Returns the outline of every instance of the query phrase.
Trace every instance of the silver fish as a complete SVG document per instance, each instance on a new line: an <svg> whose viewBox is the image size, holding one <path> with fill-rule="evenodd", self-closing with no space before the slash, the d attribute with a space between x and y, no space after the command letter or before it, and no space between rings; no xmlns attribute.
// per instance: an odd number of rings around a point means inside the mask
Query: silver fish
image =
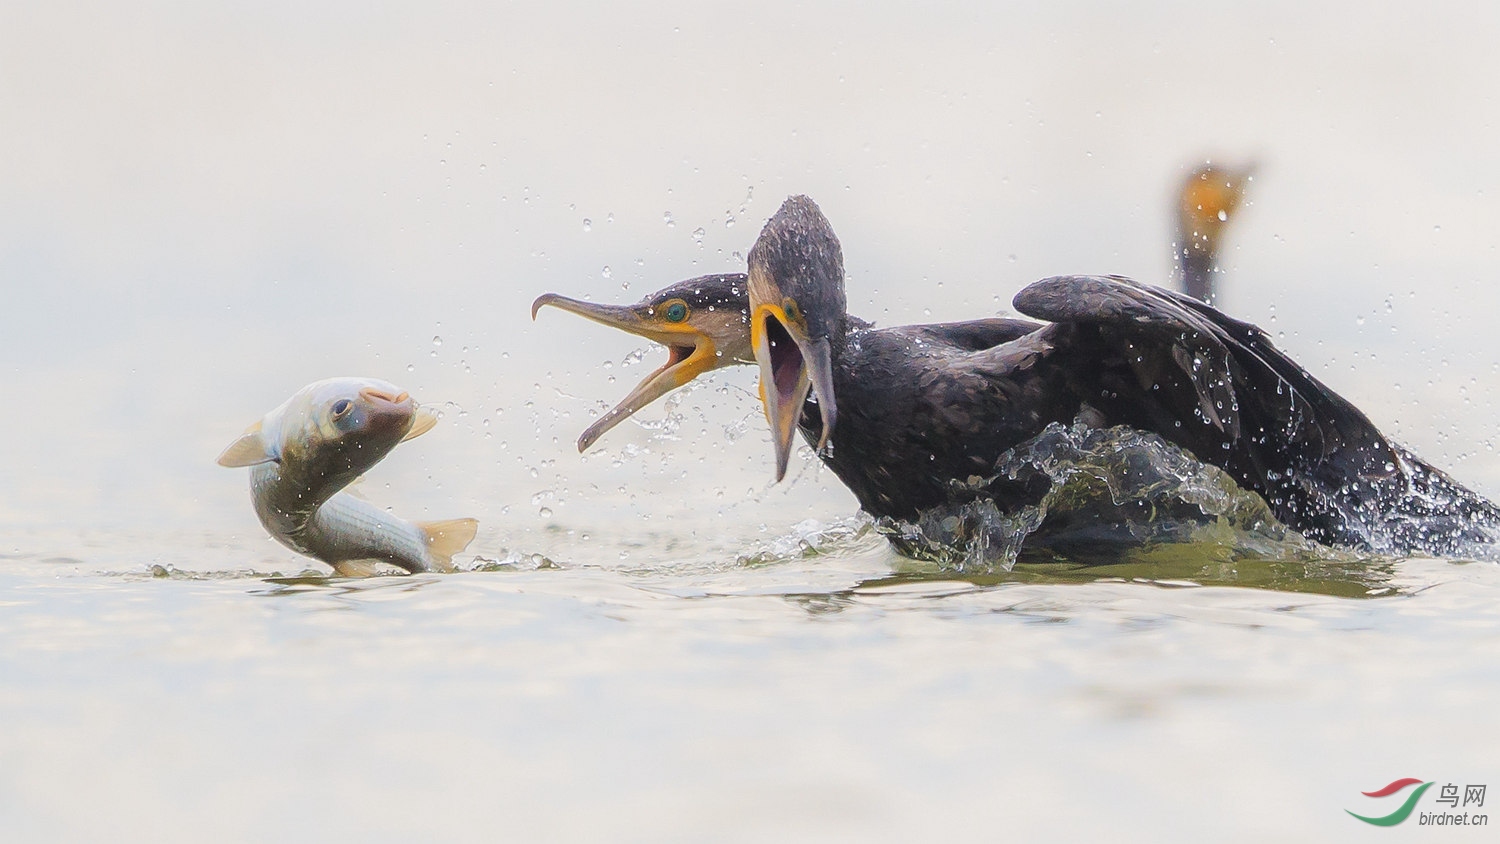
<svg viewBox="0 0 1500 844"><path fill-rule="evenodd" d="M417 407L407 392L377 379L344 377L309 384L251 426L218 457L218 464L228 467L251 467L251 498L261 523L274 538L293 550L328 563L343 575L368 575L379 562L391 563L411 572L452 570L451 556L465 549L477 533L477 520L469 518L430 522L408 522L341 490L374 466L396 445L432 429L437 417Z"/></svg>

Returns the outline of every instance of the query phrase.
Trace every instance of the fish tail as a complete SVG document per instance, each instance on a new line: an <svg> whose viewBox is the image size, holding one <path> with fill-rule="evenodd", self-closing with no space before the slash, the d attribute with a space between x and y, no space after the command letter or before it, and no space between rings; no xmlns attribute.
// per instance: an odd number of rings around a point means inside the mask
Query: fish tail
<svg viewBox="0 0 1500 844"><path fill-rule="evenodd" d="M428 552L434 562L433 569L440 571L453 571L452 557L465 549L477 534L478 521L472 517L439 521L419 522L414 523L424 536Z"/></svg>

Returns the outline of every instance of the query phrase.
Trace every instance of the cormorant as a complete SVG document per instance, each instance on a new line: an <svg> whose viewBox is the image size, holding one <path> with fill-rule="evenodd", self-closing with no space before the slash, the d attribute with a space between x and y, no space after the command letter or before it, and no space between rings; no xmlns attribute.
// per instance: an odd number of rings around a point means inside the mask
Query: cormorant
<svg viewBox="0 0 1500 844"><path fill-rule="evenodd" d="M708 371L733 364L751 364L755 361L749 347L748 310L748 290L744 273L705 276L673 284L634 305L622 306L591 303L548 292L533 301L531 313L534 320L541 307L549 305L662 344L670 352L666 363L647 375L622 401L592 424L578 439L578 451L585 451L602 435L641 408Z"/></svg>
<svg viewBox="0 0 1500 844"><path fill-rule="evenodd" d="M1007 509L1037 494L993 473L1000 455L1039 434L1049 424L1084 419L1095 427L1122 425L1153 433L1229 473L1239 484L1260 494L1281 521L1310 538L1329 544L1386 552L1450 554L1470 543L1491 543L1500 537L1500 509L1384 437L1365 415L1277 350L1262 331L1188 297L1118 277L1060 276L1033 283L1014 298L1016 310L1050 323L1015 339L976 351L952 348L900 329L875 329L847 316L841 246L825 216L807 196L790 197L766 225L748 257L752 347L761 370L762 392L776 448L778 480L785 472L793 426L810 424L825 461L871 514L909 520L927 508L955 502L955 496L984 496ZM809 393L817 398L817 419L800 412Z"/></svg>
<svg viewBox="0 0 1500 844"><path fill-rule="evenodd" d="M533 320L541 308L549 305L659 343L668 349L668 361L647 375L628 395L586 429L576 443L582 453L607 432L641 408L702 374L729 365L755 365L750 336L748 278L745 272L702 276L673 284L627 307L587 302L552 293L539 296L532 304ZM958 350L975 351L1022 337L1041 327L1033 321L998 317L961 322L907 326L897 329L929 343L951 346ZM816 416L816 402L808 401L808 410ZM865 327L864 321L852 316L849 320Z"/></svg>
<svg viewBox="0 0 1500 844"><path fill-rule="evenodd" d="M760 359L763 394L777 447L778 480L784 473L794 426L821 456L871 515L910 521L925 509L988 497L1005 509L1036 498L1035 487L995 477L999 457L1056 422L1129 427L1153 433L1229 473L1241 486L1259 493L1285 525L1324 543L1385 553L1451 554L1468 543L1493 541L1500 533L1500 509L1386 439L1363 414L1276 349L1262 331L1185 296L1116 277L1056 277L1032 284L1015 297L1015 309L1051 323L1001 318L880 329L844 312L842 249L821 211L806 197L792 197L767 224L750 256L750 274L713 275L679 282L631 306L598 305L547 293L535 301L532 313L549 304L664 344L670 358L579 438L580 451L640 407L711 369Z"/></svg>
<svg viewBox="0 0 1500 844"><path fill-rule="evenodd" d="M1217 299L1214 278L1220 239L1229 219L1241 202L1246 185L1253 175L1254 165L1236 169L1207 162L1186 175L1177 197L1175 254L1185 293L1195 299L1211 304Z"/></svg>

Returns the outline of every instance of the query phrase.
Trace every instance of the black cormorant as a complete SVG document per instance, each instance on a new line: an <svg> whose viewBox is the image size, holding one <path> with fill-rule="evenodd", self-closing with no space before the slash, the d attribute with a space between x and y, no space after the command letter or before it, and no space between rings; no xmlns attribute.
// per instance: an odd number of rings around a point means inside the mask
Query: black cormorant
<svg viewBox="0 0 1500 844"><path fill-rule="evenodd" d="M1216 298L1215 273L1221 237L1228 222L1243 198L1244 191L1253 174L1254 166L1234 168L1207 163L1196 168L1186 176L1177 195L1175 256L1185 293L1195 299L1212 304Z"/></svg>
<svg viewBox="0 0 1500 844"><path fill-rule="evenodd" d="M623 399L585 430L577 442L579 452L585 451L604 434L638 410L710 370L732 365L753 365L749 319L747 275L743 273L706 275L673 284L630 306L591 303L549 292L537 298L532 305L533 320L541 308L549 305L653 341L668 348L668 360L648 375ZM997 317L961 322L907 326L897 329L929 343L950 346L957 350L974 351L1019 338L1041 327L1033 321ZM809 411L816 416L816 403L808 401ZM856 317L849 318L854 324L868 325Z"/></svg>
<svg viewBox="0 0 1500 844"><path fill-rule="evenodd" d="M670 358L579 438L580 451L640 407L710 369L753 360L753 345L762 351L762 392L777 445L779 478L784 472L794 426L809 444L830 444L819 455L873 516L910 520L925 509L987 496L1007 508L1036 498L1036 488L994 477L1002 453L1035 437L1051 422L1120 425L1148 431L1227 471L1243 486L1260 494L1283 523L1323 543L1390 553L1446 553L1500 536L1500 510L1385 438L1363 414L1280 352L1259 329L1178 294L1115 277L1057 277L1030 285L1014 299L1017 310L1051 323L1000 318L879 329L844 312L841 246L812 200L794 196L768 223L750 256L751 273L704 276L672 285L632 306L598 305L547 293L532 308L552 305L666 345ZM750 322L751 279L759 279L754 324Z"/></svg>
<svg viewBox="0 0 1500 844"><path fill-rule="evenodd" d="M542 307L550 305L664 345L670 354L666 363L647 375L622 401L592 424L580 437L577 444L580 452L587 450L602 435L641 408L708 371L733 364L751 364L755 361L749 347L748 294L745 274L723 274L692 279L669 286L634 305L624 306L591 303L551 293L539 297L532 303L532 319Z"/></svg>
<svg viewBox="0 0 1500 844"><path fill-rule="evenodd" d="M811 199L789 198L766 225L748 257L752 348L761 370L762 393L776 448L778 479L784 474L793 429L800 421L823 450L822 457L871 514L909 520L925 509L955 502L955 496L983 495L1008 508L1037 494L993 474L999 456L1054 424L1083 419L1096 427L1123 425L1153 433L1226 471L1243 486L1260 494L1283 523L1320 542L1385 552L1450 554L1469 543L1494 541L1500 534L1500 509L1385 438L1365 415L1277 350L1262 331L1188 297L1116 277L1064 276L1036 282L1014 298L1016 310L1050 323L1015 339L976 351L940 344L902 329L875 329L846 315L841 246L829 223ZM800 412L809 393L817 398L817 417Z"/></svg>

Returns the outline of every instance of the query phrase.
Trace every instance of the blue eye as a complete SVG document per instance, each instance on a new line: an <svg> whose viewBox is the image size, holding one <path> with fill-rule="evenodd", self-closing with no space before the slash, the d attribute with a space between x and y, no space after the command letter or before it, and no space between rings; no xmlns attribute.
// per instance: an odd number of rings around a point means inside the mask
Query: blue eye
<svg viewBox="0 0 1500 844"><path fill-rule="evenodd" d="M352 401L345 399L340 399L334 403L331 409L334 418L339 418L346 414L352 407Z"/></svg>
<svg viewBox="0 0 1500 844"><path fill-rule="evenodd" d="M683 322L688 316L689 310L686 304L680 301L675 301L665 307L663 313L667 321L675 323Z"/></svg>

